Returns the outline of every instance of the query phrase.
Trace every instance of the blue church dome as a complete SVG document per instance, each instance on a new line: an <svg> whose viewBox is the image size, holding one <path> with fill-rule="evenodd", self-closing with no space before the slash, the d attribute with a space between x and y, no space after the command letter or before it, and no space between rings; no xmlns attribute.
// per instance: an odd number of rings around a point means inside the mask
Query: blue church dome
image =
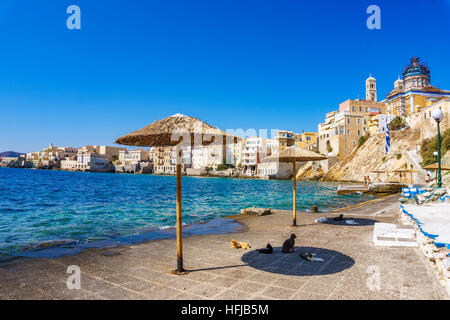
<svg viewBox="0 0 450 320"><path fill-rule="evenodd" d="M424 76L429 79L430 79L430 71L428 67L421 63L420 62L420 58L418 57L414 57L410 60L410 64L404 69L403 74L403 79L406 79L407 77L416 76Z"/></svg>

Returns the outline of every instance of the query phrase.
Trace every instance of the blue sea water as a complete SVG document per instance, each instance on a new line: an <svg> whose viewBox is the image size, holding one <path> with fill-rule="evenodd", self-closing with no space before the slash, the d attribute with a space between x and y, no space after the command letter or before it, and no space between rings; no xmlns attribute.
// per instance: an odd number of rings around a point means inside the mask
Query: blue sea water
<svg viewBox="0 0 450 320"><path fill-rule="evenodd" d="M26 255L47 243L58 244L82 244L86 247L109 245L115 239L120 239L115 244L123 244L138 239L143 241L150 238L141 236L153 231L151 238L162 238L172 234L165 230L176 225L175 211L176 187L175 177L166 176L96 173L52 171L0 168L0 256ZM221 219L211 222L216 218L239 214L241 208L252 206L285 209L292 209L292 181L215 178L183 177L183 223L189 225L210 221L200 231L210 227L214 230ZM309 210L312 204L317 204L321 210L327 210L368 200L370 196L356 195L337 195L336 191L337 183L313 182L297 182L297 210Z"/></svg>

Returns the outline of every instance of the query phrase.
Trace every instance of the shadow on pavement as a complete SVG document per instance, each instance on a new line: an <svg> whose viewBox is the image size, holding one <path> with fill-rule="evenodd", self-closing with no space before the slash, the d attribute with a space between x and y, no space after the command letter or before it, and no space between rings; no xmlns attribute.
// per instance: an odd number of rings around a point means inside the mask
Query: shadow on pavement
<svg viewBox="0 0 450 320"><path fill-rule="evenodd" d="M353 218L344 216L344 220L340 221L334 221L333 218L328 218L327 222L322 222L322 224L332 225L343 226L356 226L354 227L361 226L371 226L378 222L380 221L378 221L373 219L359 218ZM345 221L350 219L356 222L358 224L347 224Z"/></svg>
<svg viewBox="0 0 450 320"><path fill-rule="evenodd" d="M245 253L242 257L242 261L251 267L262 271L285 275L304 276L333 274L338 273L353 266L355 262L351 257L334 250L314 247L295 247L295 253L286 254L281 252L281 247L274 247L274 252L271 254L263 254L255 250ZM323 259L323 262L311 262L304 259L299 256L300 252L303 254L307 252L315 253L317 258Z"/></svg>

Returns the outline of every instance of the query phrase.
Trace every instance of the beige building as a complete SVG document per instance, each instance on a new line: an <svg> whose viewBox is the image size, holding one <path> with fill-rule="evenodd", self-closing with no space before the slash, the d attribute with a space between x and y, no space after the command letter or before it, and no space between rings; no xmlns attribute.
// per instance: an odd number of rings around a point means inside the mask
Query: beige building
<svg viewBox="0 0 450 320"><path fill-rule="evenodd" d="M85 146L78 148L78 153L86 153L91 152L107 156L109 160L109 162L117 161L119 158L119 153L120 151L124 151L128 150L124 147L101 146L94 146L88 145L90 146Z"/></svg>
<svg viewBox="0 0 450 320"><path fill-rule="evenodd" d="M289 147L294 145L295 143L295 135L292 131L282 130L278 130L276 136L274 137L278 142L278 150L280 151L284 150Z"/></svg>
<svg viewBox="0 0 450 320"><path fill-rule="evenodd" d="M98 146L98 152L99 154L107 156L110 162L117 160L119 157L119 152L122 151L126 151L127 149L123 147L119 147L103 146Z"/></svg>
<svg viewBox="0 0 450 320"><path fill-rule="evenodd" d="M242 165L242 149L243 143L242 145L242 140L240 140L236 142L238 143L227 144L227 163L236 167L240 164Z"/></svg>
<svg viewBox="0 0 450 320"><path fill-rule="evenodd" d="M176 174L176 147L167 146L165 147L155 147L154 172L156 173L169 174Z"/></svg>
<svg viewBox="0 0 450 320"><path fill-rule="evenodd" d="M367 120L365 116L356 114L341 112L336 115L335 121L331 126L329 133L329 138L321 141L320 148L321 146L320 152L323 154L327 154L330 156L335 156L341 159L347 155L356 147L361 136L365 135L368 129L367 124Z"/></svg>
<svg viewBox="0 0 450 320"><path fill-rule="evenodd" d="M431 138L437 135L437 126L436 122L432 117L432 112L436 109L440 109L443 113L444 117L440 125L441 133L450 128L450 98L446 98L438 101L422 109L422 111L410 117L409 124L411 128L419 130L421 135L421 139Z"/></svg>
<svg viewBox="0 0 450 320"><path fill-rule="evenodd" d="M300 134L295 134L295 145L301 148L313 151L317 150L318 134L319 133L313 132L304 132Z"/></svg>
<svg viewBox="0 0 450 320"><path fill-rule="evenodd" d="M383 117L374 118L374 116L385 114L387 105L383 102L377 102L376 85L376 80L371 75L366 81L366 97L371 100L356 100L348 99L339 105L339 111L335 111L327 113L324 123L319 124L318 129L318 151L322 154L331 156L335 156L341 159L350 153L358 144L360 137L367 135L370 131L370 126L375 130L379 130L381 125L380 119Z"/></svg>

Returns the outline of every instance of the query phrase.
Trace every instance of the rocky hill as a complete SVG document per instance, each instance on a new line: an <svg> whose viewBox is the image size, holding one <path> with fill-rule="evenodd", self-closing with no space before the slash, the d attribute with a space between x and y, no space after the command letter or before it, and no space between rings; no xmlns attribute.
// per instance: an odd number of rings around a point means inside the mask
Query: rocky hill
<svg viewBox="0 0 450 320"><path fill-rule="evenodd" d="M391 132L391 148L388 154L385 153L385 133L373 134L360 148L354 149L352 153L326 170L322 167L316 168L315 172L311 164L308 164L300 169L296 178L303 179L317 179L329 181L363 181L365 175L370 175L372 182L400 182L400 178L405 179L405 173L399 174L390 173L387 180L385 173L376 173L372 171L388 171L409 169L418 171L413 174L413 180L420 180L425 173L420 166L420 158L417 154L418 147L421 143L419 130L407 129L404 130ZM410 180L411 174L406 172L408 181Z"/></svg>
<svg viewBox="0 0 450 320"><path fill-rule="evenodd" d="M7 152L2 152L0 153L0 157L18 157L25 154L17 152L11 151L5 151Z"/></svg>

